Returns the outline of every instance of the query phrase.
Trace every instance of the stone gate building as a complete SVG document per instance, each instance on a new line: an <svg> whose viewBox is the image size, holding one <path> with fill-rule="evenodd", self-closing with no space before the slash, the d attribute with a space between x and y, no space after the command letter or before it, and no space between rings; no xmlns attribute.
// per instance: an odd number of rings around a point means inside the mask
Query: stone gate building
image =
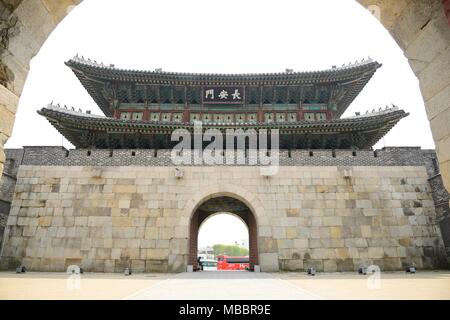
<svg viewBox="0 0 450 320"><path fill-rule="evenodd" d="M59 147L26 147L20 150L7 150L7 157L14 169L9 180L3 179L4 190L10 190L10 208L0 260L3 268L11 268L23 264L30 270L61 271L76 263L88 271L121 272L129 266L135 271L179 272L196 263L198 228L209 216L218 212L228 212L241 218L249 226L250 268L260 264L262 271L303 270L311 266L324 271L351 271L362 265L376 264L383 270L397 270L413 264L418 268L445 268L450 245L448 195L443 188L435 153L417 148L386 148L374 151L371 147L407 114L395 107L341 119L343 113L381 65L371 60L325 71L301 73L289 71L278 74L226 75L192 74L123 70L75 57L67 63L106 116L100 116L50 104L38 112L77 147L74 151ZM201 121L205 130L214 129L218 132L242 129L254 132L280 131L279 171L269 174L258 166L250 165L250 137L239 132L233 139L233 158L245 161L234 165L174 165L170 154L175 143L169 137L176 128L194 132L194 124ZM239 153L239 139L244 135L243 153ZM270 155L273 146L257 147Z"/></svg>

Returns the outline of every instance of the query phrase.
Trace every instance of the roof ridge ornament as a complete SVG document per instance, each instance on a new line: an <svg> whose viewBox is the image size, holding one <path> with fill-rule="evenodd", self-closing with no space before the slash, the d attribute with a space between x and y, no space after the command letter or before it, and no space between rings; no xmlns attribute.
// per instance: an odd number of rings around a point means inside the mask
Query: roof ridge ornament
<svg viewBox="0 0 450 320"><path fill-rule="evenodd" d="M110 66L106 66L103 62L88 58L86 59L82 54L81 56L77 53L71 60L75 62L90 66L97 67L105 68L109 68L111 69L115 67L115 65L113 64L108 65Z"/></svg>
<svg viewBox="0 0 450 320"><path fill-rule="evenodd" d="M349 64L343 63L341 67L332 66L332 68L328 70L334 70L339 69L343 70L344 69L348 69L361 66L367 65L374 62L374 60L369 56L367 59L367 61L364 57L361 61L357 60L353 63L351 62L347 63Z"/></svg>
<svg viewBox="0 0 450 320"><path fill-rule="evenodd" d="M378 110L378 112L375 107L372 111L367 110L366 109L365 114L361 114L361 112L355 112L355 116L346 117L349 119L356 118L363 118L367 117L380 115L392 113L400 110L400 108L398 106L392 105L394 107L390 108L387 106L385 106L384 110L381 106ZM340 118L343 119L347 119L345 118Z"/></svg>
<svg viewBox="0 0 450 320"><path fill-rule="evenodd" d="M72 106L70 107L66 105L61 106L60 103L55 104L52 100L47 106L42 109L46 109L51 110L58 112L67 114L78 115L83 114L83 116L91 118L106 118L103 116L101 116L93 114L91 110L86 110L85 112L80 108L79 107L77 111L76 108Z"/></svg>
<svg viewBox="0 0 450 320"><path fill-rule="evenodd" d="M292 74L300 74L302 73L307 74L322 73L328 71L344 70L361 66L369 64L375 61L369 55L366 61L365 57L360 60L362 61L356 60L354 63L350 62L348 64L344 63L340 68L335 65L328 69L319 70L315 71L311 70L296 72L292 69L286 68L284 72L272 73L262 73L250 74L246 73L238 74L215 74L207 73L203 74L201 73L179 72L167 72L163 71L163 68L157 68L152 71L147 71L148 72L155 73L179 74L186 75L191 75L222 76L242 76L271 75ZM111 64L107 65L101 62L88 58L87 59L82 55L80 56L78 52L71 60L89 66L102 68L109 69L114 69L116 68L115 64ZM147 72L145 71L146 70L124 69L118 68L119 71L131 72Z"/></svg>

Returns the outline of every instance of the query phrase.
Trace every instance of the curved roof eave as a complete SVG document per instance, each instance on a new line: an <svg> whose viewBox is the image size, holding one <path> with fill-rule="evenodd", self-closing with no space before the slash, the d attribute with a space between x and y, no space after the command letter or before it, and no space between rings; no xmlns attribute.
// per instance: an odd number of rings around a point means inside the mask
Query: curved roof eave
<svg viewBox="0 0 450 320"><path fill-rule="evenodd" d="M153 81L159 84L181 84L184 82L203 84L214 83L223 81L227 82L231 82L235 81L244 83L263 82L278 82L287 83L291 82L308 83L336 81L340 81L355 78L367 72L373 73L383 65L371 59L336 68L318 71L296 72L264 73L246 73L238 74L208 73L193 73L139 70L121 69L114 66L108 66L80 58L75 57L64 63L74 71L92 76L111 80L124 81L130 81L146 83Z"/></svg>
<svg viewBox="0 0 450 320"><path fill-rule="evenodd" d="M195 86L212 85L294 85L337 82L344 83L352 83L352 87L348 89L337 104L337 117L341 116L369 81L381 64L371 59L340 67L321 71L245 74L220 74L147 71L120 69L112 65L108 66L82 58L75 57L64 64L70 67L85 88L106 116L112 116L114 111L110 101L104 96L102 88L103 83L114 81L121 82L130 82L142 84L173 85L191 85Z"/></svg>
<svg viewBox="0 0 450 320"><path fill-rule="evenodd" d="M409 115L404 111L397 108L356 117L324 121L285 123L258 123L204 124L204 128L214 127L219 129L236 128L240 128L249 129L253 128L272 129L279 129L280 133L293 132L310 132L332 134L336 134L340 132L366 132L371 141L367 142L372 146L399 122L404 117ZM173 123L123 120L99 116L87 115L63 109L59 110L57 108L49 106L38 111L39 114L43 116L61 133L69 139L77 147L82 146L80 139L79 133L83 131L96 131L108 133L116 132L119 133L145 133L157 131L163 133L167 133L179 128L192 129L193 125L190 123Z"/></svg>

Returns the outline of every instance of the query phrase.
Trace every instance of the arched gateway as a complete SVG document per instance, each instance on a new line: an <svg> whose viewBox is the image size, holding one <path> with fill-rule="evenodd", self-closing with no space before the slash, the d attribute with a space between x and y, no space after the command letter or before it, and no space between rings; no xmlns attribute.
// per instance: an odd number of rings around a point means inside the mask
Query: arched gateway
<svg viewBox="0 0 450 320"><path fill-rule="evenodd" d="M279 271L278 256L274 250L267 250L274 247L273 239L268 239L270 236L270 227L268 213L257 194L246 187L237 184L221 183L217 183L206 186L197 192L185 205L183 211L183 217L187 219L189 235L187 250L188 256L187 263L196 266L198 230L202 223L209 217L218 212L228 212L242 219L249 229L249 243L250 267L253 269L255 265L260 265L261 271L274 272Z"/></svg>
<svg viewBox="0 0 450 320"><path fill-rule="evenodd" d="M50 106L39 111L79 149L70 152L56 148L20 150L21 174L14 181L17 190L8 219L2 258L15 267L22 262L29 270L62 271L66 263L81 262L85 270L122 272L125 267L150 271L180 270L187 263L189 222L199 216L203 205L209 206L209 199L229 197L243 201L258 223L259 262L262 271L299 270L311 266L327 271L350 271L367 262L383 266L383 270L397 270L413 263L419 267L436 267L442 250L438 224L448 233L448 217L440 222L432 215L435 211L431 184L438 175L425 169L436 160L421 150L389 148L373 153L370 148L406 113L395 108L344 119L340 117L380 65L374 61L317 72L249 75L208 75L149 72L133 72L78 59L67 62L104 112L105 118ZM265 179L255 168L250 180L240 168L221 167L218 172L226 172L220 179L221 186L190 202L178 226L173 226L174 215L185 204L172 201L184 191L183 186L174 186L173 175L163 151L158 153L153 150L169 147L167 137L173 130L203 120L207 129L225 123L220 128L282 127L280 147L290 150L282 153L280 174L264 181L266 190L256 188ZM449 56L448 0L407 1L357 0L364 6L378 5L381 21L403 50L420 82L436 144L445 185L449 186L448 128ZM1 62L6 75L1 84L0 173L4 162L3 144L11 134L14 117L31 57L37 52L48 34L65 15L68 4L78 4L80 0L68 0L48 5L47 1L16 1L3 7L8 21L15 21L16 26L7 26L9 36ZM237 107L233 112L216 113L221 91L233 93L241 105L233 103L233 94L226 96L228 105ZM189 185L196 188L214 183L207 168L203 168L199 177L190 176ZM157 198L156 191L149 200L147 195L153 173L170 200ZM79 198L82 193L98 198L91 201ZM162 167L149 173L149 166ZM258 203L257 198L264 199L264 208ZM235 185L249 190L243 194ZM67 185L78 187L70 193ZM30 35L41 35L30 42ZM222 183L229 183L233 188L223 187ZM151 179L139 179L148 173ZM37 218L36 212L47 214ZM145 226L145 217L152 223ZM99 173L109 175L106 180ZM246 198L235 197L233 192Z"/></svg>
<svg viewBox="0 0 450 320"><path fill-rule="evenodd" d="M258 257L257 224L255 215L249 207L242 201L235 197L231 196L218 195L218 196L208 198L198 205L193 214L190 220L189 239L189 253L188 264L194 266L194 269L197 265L197 258L198 238L199 228L206 219L215 214L223 212L230 213L237 216L247 225L249 233L249 251L250 269L253 270L255 265L258 265Z"/></svg>

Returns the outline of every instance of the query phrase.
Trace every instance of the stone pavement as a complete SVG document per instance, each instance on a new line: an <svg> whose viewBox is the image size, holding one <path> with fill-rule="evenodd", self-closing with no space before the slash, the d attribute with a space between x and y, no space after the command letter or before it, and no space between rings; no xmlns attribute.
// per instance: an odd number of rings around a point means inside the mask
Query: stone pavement
<svg viewBox="0 0 450 320"><path fill-rule="evenodd" d="M270 273L230 272L204 272L173 274L151 273L134 273L131 277L118 273L85 273L81 275L79 288L69 288L71 275L65 273L29 272L22 274L11 272L0 272L0 300L11 299L33 299L48 300L57 299L70 300L85 299L89 300L118 299L206 299L211 300L222 299L226 300L259 299L362 299L398 299L402 300L421 299L431 299L450 300L450 271L427 271L419 270L417 274L408 274L404 272L381 272L380 277L380 286L376 290L368 288L368 281L372 276L363 276L356 273L318 273L314 278L303 273Z"/></svg>
<svg viewBox="0 0 450 320"><path fill-rule="evenodd" d="M238 300L253 299L257 300L261 299L276 300L303 300L322 299L318 296L288 282L280 279L274 275L265 273L226 271L215 272L202 271L204 272L186 273L182 273L126 297L126 299L141 300L158 300L172 299L179 300L183 299L198 300L204 299L225 300Z"/></svg>

